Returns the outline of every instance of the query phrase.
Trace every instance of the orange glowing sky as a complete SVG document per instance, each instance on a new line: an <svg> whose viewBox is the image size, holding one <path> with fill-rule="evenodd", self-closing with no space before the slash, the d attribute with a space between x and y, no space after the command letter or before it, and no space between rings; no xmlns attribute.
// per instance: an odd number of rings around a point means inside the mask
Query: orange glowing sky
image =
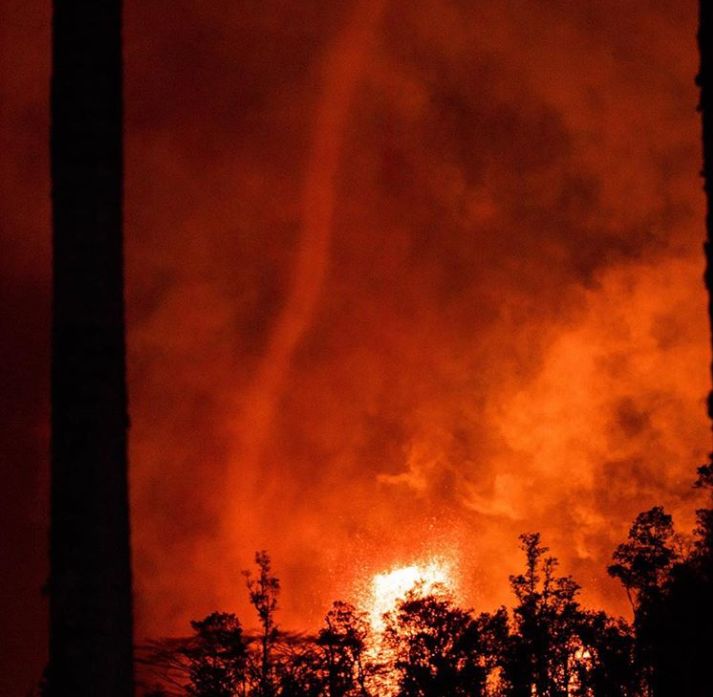
<svg viewBox="0 0 713 697"><path fill-rule="evenodd" d="M604 569L635 513L661 502L685 530L697 504L690 483L710 444L703 400L708 388L708 332L702 275L703 204L696 100L695 1L546 0L470 0L228 1L126 3L126 241L132 431L131 455L138 635L184 633L189 619L217 608L238 611L250 623L240 570L250 565L254 549L268 548L283 583L281 622L288 627L313 627L336 597L347 600L375 574L441 555L455 561L464 602L480 611L510 600L507 578L521 563L516 535L535 529L585 589L585 602L626 613L625 599ZM34 502L9 514L19 521L11 549L27 570L19 590L32 617L42 617L30 589L42 583L49 257L46 141L49 20L47 7L35 1L3 7L2 113L3 161L3 317L13 329L5 363L15 417L5 460L16 470L14 499ZM32 651L18 638L15 657Z"/></svg>

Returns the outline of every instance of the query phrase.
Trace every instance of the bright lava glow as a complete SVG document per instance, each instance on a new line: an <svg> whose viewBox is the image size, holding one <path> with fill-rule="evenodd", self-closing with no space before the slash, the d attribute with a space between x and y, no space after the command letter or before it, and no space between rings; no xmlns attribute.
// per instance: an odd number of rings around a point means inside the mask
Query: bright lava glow
<svg viewBox="0 0 713 697"><path fill-rule="evenodd" d="M383 630L384 624L383 615L394 608L399 600L403 598L412 590L420 595L425 595L441 589L451 593L454 589L454 583L450 563L440 560L434 559L425 564L415 564L408 566L396 568L390 571L377 574L373 577L371 585L371 596L368 610L370 623L374 631L379 632Z"/></svg>

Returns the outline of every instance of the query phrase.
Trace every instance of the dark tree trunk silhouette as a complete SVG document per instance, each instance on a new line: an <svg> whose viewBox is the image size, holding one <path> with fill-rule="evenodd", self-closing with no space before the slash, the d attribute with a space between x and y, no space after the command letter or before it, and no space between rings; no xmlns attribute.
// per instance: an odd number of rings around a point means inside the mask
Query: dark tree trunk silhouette
<svg viewBox="0 0 713 697"><path fill-rule="evenodd" d="M711 81L713 74L713 27L713 8L708 0L700 0L699 13L698 43L700 54L700 68L697 80L700 90L699 109L701 113L703 140L703 167L702 172L706 197L706 238L705 247L706 263L705 280L708 291L710 323L713 331L713 103L713 88ZM709 416L713 421L713 392L709 392L708 411Z"/></svg>
<svg viewBox="0 0 713 697"><path fill-rule="evenodd" d="M51 86L51 158L53 222L52 428L51 530L50 541L50 657L48 675L50 695L126 697L132 694L132 622L126 438L128 424L125 367L122 232L123 172L122 107L121 0L55 0L53 22L53 68Z"/></svg>

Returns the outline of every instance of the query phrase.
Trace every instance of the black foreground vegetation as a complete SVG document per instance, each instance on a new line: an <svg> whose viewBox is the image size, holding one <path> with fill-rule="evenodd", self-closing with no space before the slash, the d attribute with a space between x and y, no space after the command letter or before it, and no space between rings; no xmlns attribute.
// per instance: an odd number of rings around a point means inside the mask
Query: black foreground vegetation
<svg viewBox="0 0 713 697"><path fill-rule="evenodd" d="M710 697L713 676L713 466L701 466L696 486L709 490L710 507L697 511L698 525L690 539L676 533L671 517L659 506L637 515L626 540L616 548L608 572L621 581L633 608L633 622L582 607L578 599L580 587L572 577L559 575L557 559L549 555L537 532L520 536L525 563L522 573L509 577L516 602L513 608L480 613L458 607L446 588L437 588L427 594L416 587L384 616L384 629L375 634L365 614L347 602L335 601L316 636L279 631L276 622L280 585L266 552L256 554L257 575L246 573L248 593L258 619L259 631L247 634L235 614L219 611L191 623L193 632L189 638L154 641L140 648L139 657L143 697L378 697L385 694L401 697L552 697L579 696L614 697Z"/></svg>

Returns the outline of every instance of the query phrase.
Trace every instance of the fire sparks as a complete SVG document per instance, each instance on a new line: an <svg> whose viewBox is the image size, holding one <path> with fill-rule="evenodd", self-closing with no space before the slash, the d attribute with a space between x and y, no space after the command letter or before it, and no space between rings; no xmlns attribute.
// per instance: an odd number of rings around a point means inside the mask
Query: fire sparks
<svg viewBox="0 0 713 697"><path fill-rule="evenodd" d="M440 559L434 558L425 563L416 563L408 566L398 567L386 572L375 574L371 582L371 592L367 605L367 611L372 629L378 633L384 629L384 615L395 607L399 600L404 598L410 591L424 596L434 592L455 592L455 585L453 567L452 563Z"/></svg>
<svg viewBox="0 0 713 697"><path fill-rule="evenodd" d="M433 594L457 595L456 563L441 557L432 557L404 566L396 566L389 570L373 575L368 586L363 592L361 607L366 614L372 631L367 643L367 654L383 666L392 666L393 657L384 645L385 615L396 608L400 600L405 598L411 593L420 597ZM397 694L398 685L394 672L386 670L370 676L372 693L388 697Z"/></svg>

